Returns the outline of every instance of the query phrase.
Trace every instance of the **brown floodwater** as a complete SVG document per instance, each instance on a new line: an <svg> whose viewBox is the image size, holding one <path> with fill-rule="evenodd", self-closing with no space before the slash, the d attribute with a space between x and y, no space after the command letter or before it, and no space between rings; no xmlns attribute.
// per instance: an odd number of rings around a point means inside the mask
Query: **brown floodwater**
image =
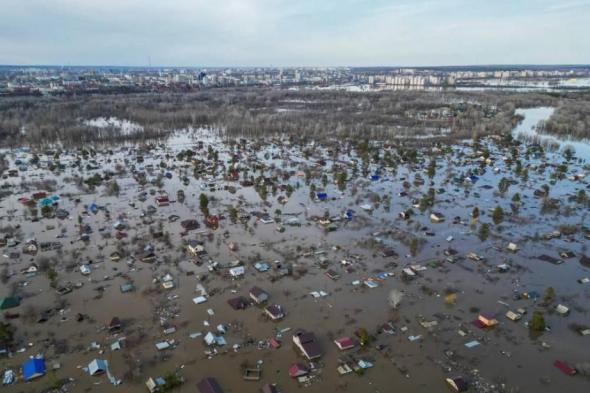
<svg viewBox="0 0 590 393"><path fill-rule="evenodd" d="M559 155L550 153L544 158L520 156L529 171L529 180L511 186L505 197L498 194L497 183L503 176L517 178L501 158L509 154L490 143L492 163L473 185L456 185L452 179L480 165L469 147L459 145L445 158L439 158L433 187L442 189L432 210L444 213L446 221L436 224L429 222L430 210L416 212L409 223L397 217L429 188L424 164L399 166L395 172L384 168L375 182L359 174L342 193L331 181L323 188L319 177L312 181L328 193L328 201L312 201L304 178L292 176L278 184L292 184L296 189L284 205L270 191L265 205L252 187L241 187L237 181L214 179L215 191L203 186L214 181L192 178L191 169L173 158L179 150L193 147L198 139L220 151L219 159L229 166L230 150L221 140L201 133L187 135L181 133L143 155L144 163L135 163L135 146L115 147L112 154L96 154L96 169L66 167L60 174L30 166L20 177L1 180L13 194L1 198L2 229L18 226L19 246L0 248L2 268L13 274L0 288L0 297L16 294L23 297L21 306L7 311L21 315L8 321L16 327L14 355L0 359L1 368L16 370L31 355L44 354L49 371L58 363L59 368L32 382L19 381L2 389L7 392L41 392L60 378L73 378L69 392L146 391L145 379L176 371L186 380L178 392L194 392L201 377L214 376L227 392L258 392L264 383L276 383L282 392L443 392L446 377L462 375L471 383L471 391L492 392L587 392L590 381L582 375L566 376L552 365L557 358L573 365L589 362L588 339L571 328L572 324L589 327L590 284L579 284L576 280L590 276L590 269L577 261L588 249L581 226L588 209L566 198L588 186L588 180L557 180L550 194L569 207L567 213L541 213L541 201L532 193L548 180L551 166L540 173L535 167L564 161ZM328 162L318 170L332 180L330 147L318 147L308 160L299 148L274 140L257 150L250 144L238 164L243 168L251 165L246 156L256 154L256 161L268 164L265 175L271 177L277 169L299 171L314 167L320 157ZM209 212L227 216L227 206L238 206L241 212L281 210L283 221L296 215L303 225L278 232L276 224L264 224L251 216L245 224L224 218L217 229L205 228L198 201L201 193L209 195ZM291 345L291 334L301 328L315 332L323 351L308 382L299 383L287 374L293 362L308 364ZM58 206L70 212L68 219L44 218L34 222L18 199L39 190L39 181L56 180L57 188L48 194L59 196ZM542 295L550 285L558 295L553 306L562 303L571 309L566 317L550 311L544 316L551 330L533 338L525 323L542 300L514 299L513 293L536 291ZM274 322L265 317L263 308L253 305L244 310L233 310L226 301L235 296L246 296L253 285L263 288L287 313L283 320ZM468 217L475 205L483 212L478 222L492 223L489 210L500 204L509 213L512 193L520 192L523 203L517 215L505 217L500 229L492 224L490 237L482 242ZM128 171L115 177L121 189L118 196L107 195L104 185L89 193L76 186L73 178L115 169L118 163ZM78 284L70 294L58 295L43 272L27 277L20 270L45 259L55 266L58 285ZM332 340L342 336L352 336L363 326L375 339L366 347L340 352ZM217 272L209 272L207 261L197 265L184 248L188 239L202 239L210 260L221 264ZM131 164L156 174L170 172L172 179L163 178L162 186L141 186L132 178ZM340 376L336 370L340 358L371 361L375 366L362 373ZM105 375L89 376L83 369L95 358L108 360L110 373L123 384L114 388ZM22 252L25 239L62 242L62 249L27 255ZM212 351L202 337L221 323L227 326L226 345ZM353 219L336 221L337 230L328 232L311 217L338 214L354 209ZM149 215L143 213L155 202L151 190L166 190L173 202ZM481 313L494 313L500 324L492 329L481 329L471 324ZM244 381L240 367L246 364L263 368L261 381ZM443 252L451 246L462 258L472 251L485 257L485 262L461 258L450 264ZM573 235L543 241L543 235L566 225L579 228ZM576 256L556 265L538 259L543 253L558 258L561 250L572 250ZM399 196L404 178L412 182L416 173L421 173L427 184L409 188L407 196ZM231 262L238 260L245 265L245 277L231 280L227 271ZM427 267L411 281L403 280L402 269L413 263ZM93 229L88 242L79 241L78 214ZM155 261L146 264L137 256L146 244L154 245ZM128 237L117 241L113 224L123 215ZM201 223L200 229L183 233L180 221L196 217ZM394 288L405 293L397 310L393 310L387 298ZM503 314L522 307L529 311L518 323L508 320ZM371 290L362 281L383 272L392 273ZM318 262L321 255L340 276L336 281L329 278ZM112 335L105 327L114 316L124 324L121 332ZM198 283L209 292L208 302L197 305L191 300L199 294ZM397 331L395 335L378 334L379 326L391 320ZM155 281L169 272L175 288L167 290ZM421 240L417 254L411 257L407 239L416 236ZM584 162L570 162L567 175L584 172ZM17 158L29 159L30 152L10 151L11 168ZM175 348L157 351L155 343L174 339ZM275 261L292 268L293 275L280 276ZM371 200L370 195L391 196L390 206ZM283 338L278 350L262 344L274 337ZM252 266L259 261L270 263L271 270L261 273ZM121 350L111 351L111 344L124 336L127 343ZM391 247L399 256L383 257L379 245ZM357 155L341 153L337 161L343 166ZM120 285L132 281L136 290L121 294ZM91 274L82 275L78 266L90 262ZM84 208L94 202L102 208L95 214ZM510 241L521 247L515 254L505 248ZM73 162L73 153L63 152L61 162ZM495 267L505 262L512 268L500 274ZM447 305L445 295L455 292L457 301ZM124 255L118 262L108 258L116 250ZM478 339L482 345L469 349L464 343ZM313 298L311 291L326 291L327 297ZM422 327L420 321L437 321L436 327ZM175 197L181 188L187 197L182 203ZM163 333L166 326L177 327L172 335ZM371 212L359 207L367 202L374 206ZM187 172L190 182L187 187L180 179ZM36 322L45 311L48 315L45 322ZM235 194L224 189L226 185L236 187ZM422 339L412 342L407 337L422 335ZM148 193L144 202L137 197L144 191ZM197 154L206 160L206 147ZM339 262L343 260L351 262L347 269ZM153 237L161 229L165 238ZM87 317L78 323L78 312ZM171 214L181 218L170 223ZM169 169L158 168L163 160ZM255 177L261 172L249 169Z"/></svg>

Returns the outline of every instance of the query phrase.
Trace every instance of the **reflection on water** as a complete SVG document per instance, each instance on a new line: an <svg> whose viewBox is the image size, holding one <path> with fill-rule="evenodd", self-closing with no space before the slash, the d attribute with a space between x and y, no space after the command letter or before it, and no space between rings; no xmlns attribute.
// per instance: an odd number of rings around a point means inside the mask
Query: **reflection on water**
<svg viewBox="0 0 590 393"><path fill-rule="evenodd" d="M536 107L538 108L517 109L515 113L524 117L523 121L514 128L513 133L513 137L530 137L534 138L541 144L558 146L558 151L563 151L564 148L574 148L576 157L586 160L590 157L590 140L576 140L545 134L541 134L537 132L537 126L539 122L548 120L556 109L552 107Z"/></svg>

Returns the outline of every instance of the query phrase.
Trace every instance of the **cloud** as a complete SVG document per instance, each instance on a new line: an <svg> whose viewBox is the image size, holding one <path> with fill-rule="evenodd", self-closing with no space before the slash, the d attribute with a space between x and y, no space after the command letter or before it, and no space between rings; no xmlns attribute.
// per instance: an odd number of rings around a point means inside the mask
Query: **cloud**
<svg viewBox="0 0 590 393"><path fill-rule="evenodd" d="M586 8L590 7L590 0L581 0L567 1L561 0L560 2L556 3L549 4L545 10L549 12L562 11L570 11L577 8Z"/></svg>
<svg viewBox="0 0 590 393"><path fill-rule="evenodd" d="M589 1L573 0L561 4L547 0L499 1L467 0L414 1L368 0L215 0L111 0L91 1L69 0L4 0L0 18L0 63L55 64L145 65L149 56L155 65L397 65L520 63L588 63L589 44L584 38L590 31L587 21L590 17Z"/></svg>

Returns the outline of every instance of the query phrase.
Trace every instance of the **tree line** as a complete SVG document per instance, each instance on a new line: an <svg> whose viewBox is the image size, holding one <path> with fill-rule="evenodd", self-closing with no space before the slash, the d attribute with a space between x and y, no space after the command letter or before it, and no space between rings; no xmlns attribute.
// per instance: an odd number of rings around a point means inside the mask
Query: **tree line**
<svg viewBox="0 0 590 393"><path fill-rule="evenodd" d="M0 145L5 146L59 142L65 145L98 142L116 142L128 140L145 140L163 137L172 131L189 127L208 127L229 136L260 137L284 133L313 138L354 138L360 136L371 139L387 139L399 137L428 135L440 139L456 139L469 138L475 135L504 134L510 131L518 120L514 113L515 108L568 103L556 112L560 120L564 111L580 111L582 115L577 116L584 125L588 121L587 95L581 94L571 97L567 93L466 92L459 91L425 92L408 91L350 92L330 90L293 90L266 88L229 88L197 91L189 93L148 93L121 95L99 95L48 97L6 97L0 99ZM117 127L100 128L88 124L84 121L101 117L128 120L142 127L141 132L126 133ZM561 128L550 122L546 129L562 132Z"/></svg>

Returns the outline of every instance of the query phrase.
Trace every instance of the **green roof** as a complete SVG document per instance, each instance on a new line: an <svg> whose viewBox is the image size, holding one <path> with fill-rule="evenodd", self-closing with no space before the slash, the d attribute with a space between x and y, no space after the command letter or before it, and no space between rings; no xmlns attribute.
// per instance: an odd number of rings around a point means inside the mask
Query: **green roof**
<svg viewBox="0 0 590 393"><path fill-rule="evenodd" d="M16 307L20 306L21 298L16 296L10 296L12 297L7 297L0 300L0 310L2 310Z"/></svg>

